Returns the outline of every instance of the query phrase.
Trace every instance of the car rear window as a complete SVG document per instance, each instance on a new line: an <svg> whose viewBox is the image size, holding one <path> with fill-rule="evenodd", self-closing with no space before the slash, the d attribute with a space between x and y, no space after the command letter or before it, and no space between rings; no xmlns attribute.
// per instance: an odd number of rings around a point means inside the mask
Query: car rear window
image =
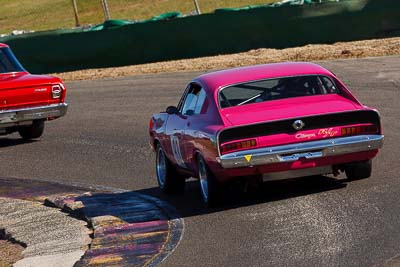
<svg viewBox="0 0 400 267"><path fill-rule="evenodd" d="M0 73L19 72L24 70L9 48L5 47L7 48L0 48Z"/></svg>
<svg viewBox="0 0 400 267"><path fill-rule="evenodd" d="M288 98L297 97L318 95L333 94L340 93L334 82L329 77L320 75L309 75L307 76L286 77L250 82L235 85L224 88L219 92L219 103L221 108L244 105L261 102Z"/></svg>

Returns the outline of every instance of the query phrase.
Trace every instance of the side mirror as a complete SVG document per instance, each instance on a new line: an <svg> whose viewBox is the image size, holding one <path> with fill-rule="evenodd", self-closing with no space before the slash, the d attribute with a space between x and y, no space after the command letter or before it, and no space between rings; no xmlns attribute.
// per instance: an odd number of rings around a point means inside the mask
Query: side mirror
<svg viewBox="0 0 400 267"><path fill-rule="evenodd" d="M179 113L178 112L178 111L177 107L173 106L169 106L168 108L167 106L166 113L170 115L175 114Z"/></svg>

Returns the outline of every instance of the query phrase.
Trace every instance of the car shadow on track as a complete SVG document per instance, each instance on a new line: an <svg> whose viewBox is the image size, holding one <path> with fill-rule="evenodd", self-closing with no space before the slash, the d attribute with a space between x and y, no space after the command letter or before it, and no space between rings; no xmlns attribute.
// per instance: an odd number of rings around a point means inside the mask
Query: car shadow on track
<svg viewBox="0 0 400 267"><path fill-rule="evenodd" d="M136 191L136 192L153 196L163 200L176 208L182 217L189 217L243 207L277 201L330 191L345 188L347 185L347 179L336 179L324 176L314 176L287 180L264 182L262 186L256 191L248 193L244 193L235 185L227 186L221 193L221 200L215 208L206 208L200 199L200 192L198 180L190 180L186 182L186 186L184 194L178 195L168 196L160 192L159 188L150 188Z"/></svg>
<svg viewBox="0 0 400 267"><path fill-rule="evenodd" d="M19 139L5 138L1 138L0 141L0 148L12 147L14 146L31 143L37 142L39 140L24 140L20 138Z"/></svg>

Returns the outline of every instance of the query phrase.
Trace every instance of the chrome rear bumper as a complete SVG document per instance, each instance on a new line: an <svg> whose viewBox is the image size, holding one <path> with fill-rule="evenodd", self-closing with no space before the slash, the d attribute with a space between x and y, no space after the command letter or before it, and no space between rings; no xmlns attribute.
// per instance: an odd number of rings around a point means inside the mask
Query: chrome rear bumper
<svg viewBox="0 0 400 267"><path fill-rule="evenodd" d="M52 104L52 105L27 108L8 110L0 110L0 128L10 127L18 125L23 124L30 121L41 119L57 118L65 115L69 106L65 103L61 103L59 104Z"/></svg>
<svg viewBox="0 0 400 267"><path fill-rule="evenodd" d="M300 143L278 146L255 149L235 152L223 155L216 158L223 168L232 168L247 167L277 163L288 162L292 162L302 158L309 159L331 156L335 156L359 152L374 150L381 148L383 145L384 135L361 135L357 136L353 136L336 138Z"/></svg>

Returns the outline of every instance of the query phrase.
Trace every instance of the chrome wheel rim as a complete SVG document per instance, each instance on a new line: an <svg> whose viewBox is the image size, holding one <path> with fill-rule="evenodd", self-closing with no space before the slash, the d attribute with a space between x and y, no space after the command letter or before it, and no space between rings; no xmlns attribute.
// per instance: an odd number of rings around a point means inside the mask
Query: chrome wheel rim
<svg viewBox="0 0 400 267"><path fill-rule="evenodd" d="M208 192L208 180L206 168L204 161L201 158L199 161L199 176L201 191L202 196L205 203L208 203L208 197L209 199Z"/></svg>
<svg viewBox="0 0 400 267"><path fill-rule="evenodd" d="M160 147L157 152L157 160L156 164L157 174L157 178L160 188L164 188L165 183L166 171L166 159L164 153Z"/></svg>

